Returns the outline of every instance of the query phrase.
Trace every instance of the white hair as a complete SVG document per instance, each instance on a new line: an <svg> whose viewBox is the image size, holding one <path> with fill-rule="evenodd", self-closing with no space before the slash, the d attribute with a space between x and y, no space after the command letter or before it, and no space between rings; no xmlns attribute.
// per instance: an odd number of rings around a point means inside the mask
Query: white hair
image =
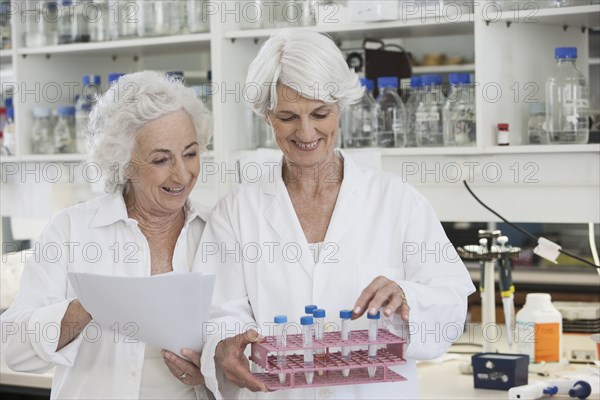
<svg viewBox="0 0 600 400"><path fill-rule="evenodd" d="M181 110L187 112L193 122L200 151L204 151L212 133L212 116L210 112L196 96L193 90L187 87L179 80L154 71L143 71L122 76L100 97L91 113L88 128L91 160L100 166L104 179L106 192L111 193L124 192L129 186L126 174L138 130L147 123L165 115Z"/></svg>
<svg viewBox="0 0 600 400"><path fill-rule="evenodd" d="M303 97L328 103L337 103L341 110L351 104L358 102L363 95L364 89L360 84L357 74L349 69L340 50L330 38L323 34L305 29L293 29L285 28L274 34L264 43L256 57L250 65L246 80L247 98L254 111L261 116L265 116L276 107L277 102L276 85L281 84L287 86L297 91Z"/></svg>

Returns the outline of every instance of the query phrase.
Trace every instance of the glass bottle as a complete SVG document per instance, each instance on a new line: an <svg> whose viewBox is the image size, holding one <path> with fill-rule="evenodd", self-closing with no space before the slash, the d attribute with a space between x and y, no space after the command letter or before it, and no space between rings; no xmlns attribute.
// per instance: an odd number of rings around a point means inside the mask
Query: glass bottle
<svg viewBox="0 0 600 400"><path fill-rule="evenodd" d="M15 136L16 130L15 132L14 115L14 108L10 107L7 107L6 112L6 122L4 126L4 141L3 145L6 153L6 155L15 155Z"/></svg>
<svg viewBox="0 0 600 400"><path fill-rule="evenodd" d="M465 146L474 145L476 140L476 122L474 93L471 89L470 82L470 77L468 73L455 73L449 75L449 81L451 88L444 106L443 119L444 146Z"/></svg>
<svg viewBox="0 0 600 400"><path fill-rule="evenodd" d="M33 107L33 113L34 119L32 131L32 152L35 154L52 154L54 149L52 124L51 119L51 110L47 107Z"/></svg>
<svg viewBox="0 0 600 400"><path fill-rule="evenodd" d="M87 129L88 127L89 115L100 94L101 77L98 75L85 75L83 78L83 91L75 106L75 121L74 150L78 153L86 153L88 140Z"/></svg>
<svg viewBox="0 0 600 400"><path fill-rule="evenodd" d="M187 0L187 28L190 33L207 32L210 30L210 16L206 14L206 0Z"/></svg>
<svg viewBox="0 0 600 400"><path fill-rule="evenodd" d="M11 2L6 0L2 0L0 3L0 49L12 49L11 14Z"/></svg>
<svg viewBox="0 0 600 400"><path fill-rule="evenodd" d="M417 145L420 147L443 146L443 106L444 102L441 87L442 79L440 75L423 75L422 81L424 93L423 100L418 104L416 115L416 123Z"/></svg>
<svg viewBox="0 0 600 400"><path fill-rule="evenodd" d="M351 105L345 110L342 127L342 134L344 147L350 148L355 147L371 147L376 145L375 127L377 114L376 103L373 97L372 92L374 88L374 83L372 80L361 78L360 81L365 90L364 94L360 102Z"/></svg>
<svg viewBox="0 0 600 400"><path fill-rule="evenodd" d="M531 103L529 106L528 135L528 140L530 144L548 144L549 141L546 129L546 106L544 102L539 102L537 103Z"/></svg>
<svg viewBox="0 0 600 400"><path fill-rule="evenodd" d="M413 76L411 79L411 85L406 103L407 123L407 132L406 147L417 147L416 132L416 111L419 104L422 101L423 95L422 85L420 76Z"/></svg>
<svg viewBox="0 0 600 400"><path fill-rule="evenodd" d="M59 106L57 110L58 118L56 125L54 128L54 153L58 154L73 153L75 149L74 149L75 115L75 107L71 106Z"/></svg>
<svg viewBox="0 0 600 400"><path fill-rule="evenodd" d="M32 0L27 0L23 7L21 18L25 25L25 30L23 40L25 47L36 47L56 45L58 42L58 20L59 22L58 10L56 2L46 0L42 1Z"/></svg>
<svg viewBox="0 0 600 400"><path fill-rule="evenodd" d="M551 143L574 144L584 144L588 142L589 134L589 92L583 75L576 67L577 47L561 47L555 49L556 66L554 72L546 81L546 111L548 132Z"/></svg>
<svg viewBox="0 0 600 400"><path fill-rule="evenodd" d="M263 27L269 27L269 9L265 9L263 5L263 0L249 0L242 3L240 18L240 29L259 29Z"/></svg>
<svg viewBox="0 0 600 400"><path fill-rule="evenodd" d="M92 0L84 6L84 18L87 23L91 42L100 42L109 40L109 31L110 15L108 1L106 0Z"/></svg>
<svg viewBox="0 0 600 400"><path fill-rule="evenodd" d="M138 0L137 3L139 15L138 34L141 37L159 36L172 35L180 33L183 26L182 20L183 16L181 13L180 2L169 0L160 1Z"/></svg>
<svg viewBox="0 0 600 400"><path fill-rule="evenodd" d="M380 77L377 81L379 90L379 94L376 102L377 106L377 129L376 133L377 141L377 145L381 147L404 147L406 143L406 111L403 103L397 92L398 88L398 77Z"/></svg>
<svg viewBox="0 0 600 400"><path fill-rule="evenodd" d="M120 0L109 0L109 11L110 15L109 22L109 36L111 40L133 38L138 36L138 25L140 21L139 18L139 4L133 0L128 1Z"/></svg>

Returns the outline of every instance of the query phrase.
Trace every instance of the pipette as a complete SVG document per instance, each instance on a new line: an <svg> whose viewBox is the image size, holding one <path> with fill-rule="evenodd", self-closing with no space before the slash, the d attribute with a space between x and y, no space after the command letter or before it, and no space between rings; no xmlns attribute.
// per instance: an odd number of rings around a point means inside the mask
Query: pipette
<svg viewBox="0 0 600 400"><path fill-rule="evenodd" d="M352 310L340 310L341 328L341 341L348 341L349 339L350 327L350 323L352 315ZM350 362L350 346L342 346L341 350L342 356L342 360L346 362ZM342 371L344 378L349 376L350 369L343 369Z"/></svg>
<svg viewBox="0 0 600 400"><path fill-rule="evenodd" d="M371 314L367 313L367 317L369 320L369 324L368 333L369 341L377 341L378 325L380 317L380 313L379 311L375 314ZM377 361L377 345L373 344L368 346L368 361L373 362ZM368 367L368 373L370 378L373 378L375 375L377 367Z"/></svg>
<svg viewBox="0 0 600 400"><path fill-rule="evenodd" d="M313 311L315 340L322 342L324 338L324 320L327 312L323 309L317 309ZM325 356L326 356L324 348L320 348L316 349L314 353L315 359L319 361L317 365L325 363ZM318 372L319 375L323 375L324 371L320 369Z"/></svg>
<svg viewBox="0 0 600 400"><path fill-rule="evenodd" d="M277 364L279 368L285 368L287 364L285 349L287 346L287 337L285 329L285 325L287 322L287 316L283 315L279 315L274 317L274 321L275 325L277 342ZM281 384L285 383L286 377L286 373L278 373L279 379Z"/></svg>
<svg viewBox="0 0 600 400"><path fill-rule="evenodd" d="M313 345L313 337L312 333L313 323L313 316L304 316L300 318L300 323L302 327L302 331L304 352L304 367L309 368L314 368L314 364L313 351L312 347ZM314 376L314 370L309 372L305 372L305 376L307 384L312 384Z"/></svg>
<svg viewBox="0 0 600 400"><path fill-rule="evenodd" d="M513 333L512 331L514 319L514 296L515 288L512 282L512 265L510 257L511 253L505 245L508 241L508 237L504 236L501 236L496 239L500 245L501 258L499 260L499 287L503 305L504 316L506 325L509 350L512 349L513 339Z"/></svg>

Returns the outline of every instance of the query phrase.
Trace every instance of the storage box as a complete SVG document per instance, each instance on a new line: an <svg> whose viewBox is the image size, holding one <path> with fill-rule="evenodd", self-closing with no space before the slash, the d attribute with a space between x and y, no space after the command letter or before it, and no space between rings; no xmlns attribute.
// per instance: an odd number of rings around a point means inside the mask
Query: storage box
<svg viewBox="0 0 600 400"><path fill-rule="evenodd" d="M472 355L472 360L474 383L475 388L502 390L507 390L513 387L528 384L528 373L529 355L520 354L483 353Z"/></svg>

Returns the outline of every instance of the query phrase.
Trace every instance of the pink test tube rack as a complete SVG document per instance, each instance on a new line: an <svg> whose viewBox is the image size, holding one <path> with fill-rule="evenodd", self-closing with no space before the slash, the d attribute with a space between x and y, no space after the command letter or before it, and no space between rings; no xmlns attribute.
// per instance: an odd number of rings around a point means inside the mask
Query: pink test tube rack
<svg viewBox="0 0 600 400"><path fill-rule="evenodd" d="M325 355L321 358L314 356L314 367L305 369L302 352L304 348L301 334L288 335L285 351L289 353L295 352L298 354L286 354L286 368L280 368L277 364L277 342L275 336L267 336L262 342L251 344L251 351L250 360L263 368L267 372L254 374L266 385L269 390L279 390L295 388L343 385L350 385L399 381L406 381L404 377L392 371L389 367L405 364L404 354L406 341L380 328L376 341L369 341L367 330L350 331L349 341L341 341L341 332L325 332L323 341L314 341L312 349L326 349ZM386 346L377 350L377 357L375 361L369 361L367 347L374 344ZM343 360L340 351L330 352L331 348L340 348L349 345L351 349L349 361ZM312 384L307 384L304 373L310 371L323 371L315 374ZM378 367L374 377L369 377L367 367ZM281 384L278 377L279 373L285 373L287 377L285 382ZM351 370L349 376L344 378L342 371L347 369Z"/></svg>

